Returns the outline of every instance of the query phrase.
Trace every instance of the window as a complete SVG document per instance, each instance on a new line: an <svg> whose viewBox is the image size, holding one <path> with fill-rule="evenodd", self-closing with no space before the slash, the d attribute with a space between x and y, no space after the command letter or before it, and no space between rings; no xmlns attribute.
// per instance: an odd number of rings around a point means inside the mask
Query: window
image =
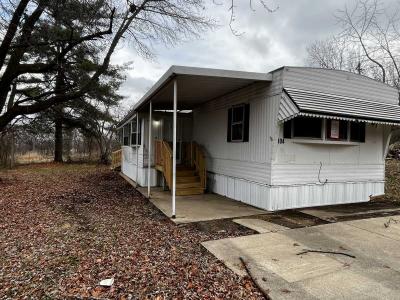
<svg viewBox="0 0 400 300"><path fill-rule="evenodd" d="M131 145L139 145L141 144L141 132L140 119L139 122L139 126L137 129L137 124L136 117L132 122L132 126L131 141ZM136 136L138 139L138 143L136 144Z"/></svg>
<svg viewBox="0 0 400 300"><path fill-rule="evenodd" d="M122 146L123 142L123 128L120 128L118 131L118 140Z"/></svg>
<svg viewBox="0 0 400 300"><path fill-rule="evenodd" d="M365 142L365 123L359 122L352 122L341 120L328 119L324 122L322 118L298 117L286 122L283 125L283 137L287 139L292 138L302 138L317 139L335 141L358 142ZM323 139L322 133L325 131L325 138Z"/></svg>
<svg viewBox="0 0 400 300"><path fill-rule="evenodd" d="M293 119L293 137L302 138L316 138L321 139L322 137L322 119L316 118L303 117L300 117Z"/></svg>
<svg viewBox="0 0 400 300"><path fill-rule="evenodd" d="M350 127L350 141L355 142L365 142L365 123L357 122L351 122Z"/></svg>
<svg viewBox="0 0 400 300"><path fill-rule="evenodd" d="M230 142L249 142L249 104L238 105L233 107L228 110L228 120L227 141Z"/></svg>
<svg viewBox="0 0 400 300"><path fill-rule="evenodd" d="M130 137L130 132L131 128L130 127L130 123L129 123L123 127L123 145L125 146L129 146L130 140L129 141Z"/></svg>
<svg viewBox="0 0 400 300"><path fill-rule="evenodd" d="M332 140L347 140L348 138L348 121L338 120L332 120L328 119L330 120L326 120L326 138Z"/></svg>

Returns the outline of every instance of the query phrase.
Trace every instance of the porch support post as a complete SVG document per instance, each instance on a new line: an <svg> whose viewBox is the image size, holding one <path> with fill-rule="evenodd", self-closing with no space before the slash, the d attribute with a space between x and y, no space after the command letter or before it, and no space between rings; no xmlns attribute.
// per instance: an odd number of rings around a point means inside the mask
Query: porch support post
<svg viewBox="0 0 400 300"><path fill-rule="evenodd" d="M176 155L177 145L176 141L177 135L177 80L175 77L174 81L174 85L173 106L173 158L172 169L173 167L172 174L172 218L176 218Z"/></svg>
<svg viewBox="0 0 400 300"><path fill-rule="evenodd" d="M149 115L148 142L148 174L147 178L148 194L148 198L150 198L150 194L151 190L150 186L151 176L151 153L152 135L152 101L150 101L149 106Z"/></svg>
<svg viewBox="0 0 400 300"><path fill-rule="evenodd" d="M136 115L136 178L136 186L138 186L138 171L139 153L139 134L138 136L139 130L139 125L138 112Z"/></svg>

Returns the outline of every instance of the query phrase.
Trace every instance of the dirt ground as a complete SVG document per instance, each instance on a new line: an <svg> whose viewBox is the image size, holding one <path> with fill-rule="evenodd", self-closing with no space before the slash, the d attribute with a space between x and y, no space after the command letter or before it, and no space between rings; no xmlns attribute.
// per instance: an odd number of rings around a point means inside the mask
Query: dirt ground
<svg viewBox="0 0 400 300"><path fill-rule="evenodd" d="M253 232L229 221L220 221L181 226L174 225L118 175L105 167L83 164L60 165L54 164L39 164L19 167L11 171L0 171L0 299L75 299L172 299L262 299L261 294L248 278L241 279L199 245L203 241L252 234ZM110 289L97 286L101 279L114 278L115 282Z"/></svg>

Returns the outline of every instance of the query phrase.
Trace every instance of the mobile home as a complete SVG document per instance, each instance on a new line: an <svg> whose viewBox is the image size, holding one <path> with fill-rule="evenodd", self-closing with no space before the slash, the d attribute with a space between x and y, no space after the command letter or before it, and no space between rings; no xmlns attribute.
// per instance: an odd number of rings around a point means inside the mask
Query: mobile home
<svg viewBox="0 0 400 300"><path fill-rule="evenodd" d="M268 73L261 73L172 66L136 104L130 112L119 125L122 147L122 172L139 185L148 187L149 197L153 186L163 186L171 191L172 202L176 195L187 195L203 193L216 193L270 211L295 208L369 201L370 197L384 193L385 177L385 160L392 131L400 124L399 95L397 89L363 76L343 71L302 67L283 67Z"/></svg>

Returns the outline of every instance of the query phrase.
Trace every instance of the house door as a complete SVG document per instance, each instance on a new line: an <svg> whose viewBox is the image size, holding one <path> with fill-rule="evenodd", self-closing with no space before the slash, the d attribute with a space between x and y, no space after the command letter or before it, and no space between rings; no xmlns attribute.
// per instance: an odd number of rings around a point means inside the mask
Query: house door
<svg viewBox="0 0 400 300"><path fill-rule="evenodd" d="M182 132L183 132L182 128L182 124L183 124L182 120L178 118L177 123L177 149L176 158L177 164L181 164L182 162L182 150L183 152L182 145ZM172 148L173 132L173 122L172 118L165 118L162 123L163 127L163 134L164 140L168 141L171 145L171 150Z"/></svg>

